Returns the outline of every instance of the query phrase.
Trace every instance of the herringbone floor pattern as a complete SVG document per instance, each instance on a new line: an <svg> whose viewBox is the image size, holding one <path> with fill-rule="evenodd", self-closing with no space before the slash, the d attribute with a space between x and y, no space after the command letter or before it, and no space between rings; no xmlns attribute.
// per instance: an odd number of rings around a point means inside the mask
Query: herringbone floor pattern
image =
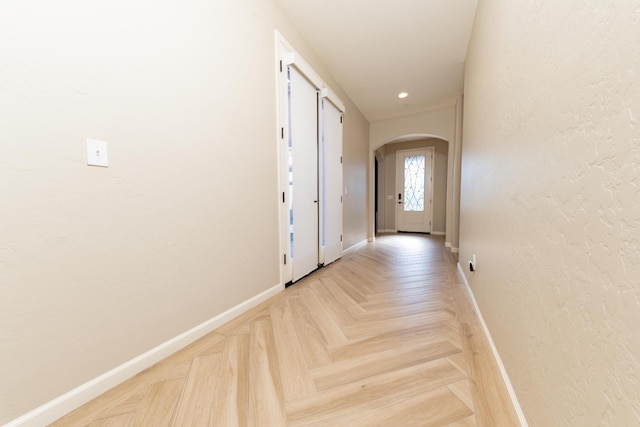
<svg viewBox="0 0 640 427"><path fill-rule="evenodd" d="M465 342L469 335L459 315L451 269L441 238L416 235L386 235L313 274L266 302L57 421L54 426L343 426L459 426L489 425L482 419L493 419L492 425L513 425L474 413L474 401L478 401L480 383L472 379L475 363ZM480 401L483 408L492 406Z"/></svg>

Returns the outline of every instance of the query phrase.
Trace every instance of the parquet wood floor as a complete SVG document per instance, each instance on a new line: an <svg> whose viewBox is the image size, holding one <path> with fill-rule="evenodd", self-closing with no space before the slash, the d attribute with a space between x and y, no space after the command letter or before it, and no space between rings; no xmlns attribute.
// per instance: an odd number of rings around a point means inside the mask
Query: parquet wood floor
<svg viewBox="0 0 640 427"><path fill-rule="evenodd" d="M283 292L55 422L53 426L388 426L514 426L518 424L464 290L455 279L455 260L444 248L442 238L428 235L380 235L375 242L355 251L297 283Z"/></svg>

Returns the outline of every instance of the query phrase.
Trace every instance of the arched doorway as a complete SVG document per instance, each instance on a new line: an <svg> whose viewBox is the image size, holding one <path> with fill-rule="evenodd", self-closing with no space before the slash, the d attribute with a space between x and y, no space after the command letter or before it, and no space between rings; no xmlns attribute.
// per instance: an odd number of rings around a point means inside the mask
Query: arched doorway
<svg viewBox="0 0 640 427"><path fill-rule="evenodd" d="M436 110L410 116L397 117L372 123L370 127L369 184L369 241L374 240L376 231L375 208L375 161L376 155L380 156L379 149L385 145L434 138L447 142L447 169L445 215L445 246L450 248L453 253L458 252L460 181L461 149L462 139L462 109L463 97L459 96L452 105ZM380 202L380 193L377 200Z"/></svg>
<svg viewBox="0 0 640 427"><path fill-rule="evenodd" d="M377 167L377 172L374 177L374 195L375 229L376 233L403 231L413 231L428 232L435 235L446 235L447 200L449 149L449 144L445 139L419 135L415 135L411 137L403 137L383 145L375 150L375 160ZM424 214L429 222L428 230L419 228L413 229L403 227L402 215L409 201L403 198L404 183L402 179L404 172L398 162L403 153L418 153L427 149L432 157L428 161L431 171L426 184L429 190L424 193L427 197L424 201Z"/></svg>

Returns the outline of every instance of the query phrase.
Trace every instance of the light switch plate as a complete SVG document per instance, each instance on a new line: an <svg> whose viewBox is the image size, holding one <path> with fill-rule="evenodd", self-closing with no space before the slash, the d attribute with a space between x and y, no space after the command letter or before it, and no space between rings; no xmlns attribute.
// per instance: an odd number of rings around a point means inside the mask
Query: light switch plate
<svg viewBox="0 0 640 427"><path fill-rule="evenodd" d="M108 161L107 142L93 139L86 139L87 153L87 164L90 165L97 166L108 167Z"/></svg>

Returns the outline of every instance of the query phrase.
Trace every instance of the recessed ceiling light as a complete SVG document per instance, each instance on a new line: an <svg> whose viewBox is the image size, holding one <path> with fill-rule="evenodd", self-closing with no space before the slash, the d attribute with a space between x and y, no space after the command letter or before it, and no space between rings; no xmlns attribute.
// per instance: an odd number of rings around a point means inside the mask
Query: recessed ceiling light
<svg viewBox="0 0 640 427"><path fill-rule="evenodd" d="M409 94L406 92L401 92L398 94L398 98L402 99L407 98Z"/></svg>

